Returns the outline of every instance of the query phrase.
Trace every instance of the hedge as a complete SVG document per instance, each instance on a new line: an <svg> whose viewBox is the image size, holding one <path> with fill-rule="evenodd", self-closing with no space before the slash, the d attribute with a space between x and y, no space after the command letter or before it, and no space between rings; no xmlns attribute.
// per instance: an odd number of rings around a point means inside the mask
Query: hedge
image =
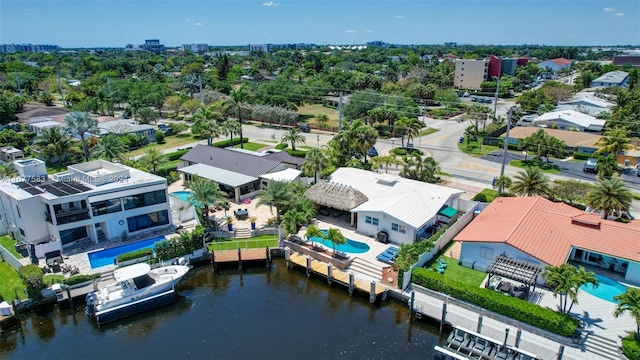
<svg viewBox="0 0 640 360"><path fill-rule="evenodd" d="M232 144L231 140L225 140L213 143L211 146L224 148L225 147L234 146L240 144L240 138L234 138ZM249 140L249 138L245 137L242 138L242 143L247 143Z"/></svg>
<svg viewBox="0 0 640 360"><path fill-rule="evenodd" d="M185 154L191 150L192 149L183 149L185 150L180 150L166 154L168 159L168 161L174 161L178 160Z"/></svg>
<svg viewBox="0 0 640 360"><path fill-rule="evenodd" d="M156 168L156 175L163 177L165 177L165 178L169 176L169 173L177 171L177 165L168 165L168 166Z"/></svg>
<svg viewBox="0 0 640 360"><path fill-rule="evenodd" d="M122 255L117 256L116 261L118 262L122 262L139 258L151 255L153 254L153 250L149 248L150 249L143 249L130 252L121 254Z"/></svg>
<svg viewBox="0 0 640 360"><path fill-rule="evenodd" d="M70 286L78 284L100 278L102 276L98 273L94 274L86 275L76 275L69 278L63 280L63 284Z"/></svg>
<svg viewBox="0 0 640 360"><path fill-rule="evenodd" d="M293 156L300 157L304 158L305 157L307 152L305 151L298 150L286 149L285 151L291 155Z"/></svg>
<svg viewBox="0 0 640 360"><path fill-rule="evenodd" d="M574 152L573 154L573 158L577 160L586 160L594 156L593 154L589 154L578 152Z"/></svg>
<svg viewBox="0 0 640 360"><path fill-rule="evenodd" d="M412 273L412 282L430 289L447 294L461 300L477 305L486 309L560 335L568 337L573 335L577 329L578 321L574 318L514 297L510 297L495 291L465 284L443 276L429 269L423 268L415 268Z"/></svg>
<svg viewBox="0 0 640 360"><path fill-rule="evenodd" d="M27 288L27 292L30 298L35 299L39 299L41 296L40 289L44 288L44 273L42 269L38 266L34 264L31 264L20 267L18 270L18 274L25 284Z"/></svg>
<svg viewBox="0 0 640 360"><path fill-rule="evenodd" d="M630 360L640 360L640 343L635 338L635 331L628 336L622 339L622 349L626 357Z"/></svg>
<svg viewBox="0 0 640 360"><path fill-rule="evenodd" d="M288 147L288 143L280 143L275 146L275 149L282 150L287 148Z"/></svg>

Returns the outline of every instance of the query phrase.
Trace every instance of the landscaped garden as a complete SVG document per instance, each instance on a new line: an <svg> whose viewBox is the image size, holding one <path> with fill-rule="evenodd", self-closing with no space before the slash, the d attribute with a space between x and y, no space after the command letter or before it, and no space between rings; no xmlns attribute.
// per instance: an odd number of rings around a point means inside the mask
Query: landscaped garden
<svg viewBox="0 0 640 360"><path fill-rule="evenodd" d="M466 139L463 143L458 143L459 150L469 155L476 157L481 157L490 153L497 150L501 150L501 148L497 146L487 145L483 145L482 142L483 141L482 137L477 137L476 140L467 142Z"/></svg>
<svg viewBox="0 0 640 360"><path fill-rule="evenodd" d="M516 167L523 168L535 167L539 169L545 173L553 174L557 174L562 173L560 169L557 165L540 161L533 159L527 160L513 160L509 162L509 165Z"/></svg>
<svg viewBox="0 0 640 360"><path fill-rule="evenodd" d="M24 257L20 254L20 252L19 254L15 248L16 241L9 235L4 235L0 236L0 246L4 247L6 249L17 258L20 259Z"/></svg>

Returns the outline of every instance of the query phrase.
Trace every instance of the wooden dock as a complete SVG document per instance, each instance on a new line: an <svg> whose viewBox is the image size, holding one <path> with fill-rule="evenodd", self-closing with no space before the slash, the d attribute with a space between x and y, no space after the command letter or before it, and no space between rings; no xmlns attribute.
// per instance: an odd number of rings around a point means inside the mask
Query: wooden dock
<svg viewBox="0 0 640 360"><path fill-rule="evenodd" d="M271 262L271 258L270 249L268 248L245 249L214 251L211 252L211 259L214 271L218 270L218 265L225 264L236 264L237 262L238 269L242 269L244 261L254 263L264 261L268 267Z"/></svg>
<svg viewBox="0 0 640 360"><path fill-rule="evenodd" d="M316 260L306 255L298 253L289 253L285 252L285 257L288 264L293 264L305 269L308 277L312 273L326 278L329 284L336 282L348 288L351 294L354 290L358 290L370 295L370 302L373 303L380 295L384 301L387 288L374 281L371 282L355 277L353 273L349 273L334 267L330 264Z"/></svg>

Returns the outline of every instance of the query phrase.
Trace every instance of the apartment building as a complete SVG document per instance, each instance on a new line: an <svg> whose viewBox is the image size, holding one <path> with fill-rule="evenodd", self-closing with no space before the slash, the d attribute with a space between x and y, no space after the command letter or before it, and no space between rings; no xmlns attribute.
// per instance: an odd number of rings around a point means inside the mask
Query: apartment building
<svg viewBox="0 0 640 360"><path fill-rule="evenodd" d="M16 240L36 245L36 254L56 250L62 250L81 241L109 241L136 234L153 229L162 229L172 225L166 179L119 164L99 160L68 166L67 171L47 176L45 163L38 159L27 159L13 162L19 176L15 179L0 182L0 234L11 234Z"/></svg>
<svg viewBox="0 0 640 360"><path fill-rule="evenodd" d="M480 89L482 82L486 81L487 79L489 67L489 59L457 59L455 62L455 72L454 87L457 89Z"/></svg>

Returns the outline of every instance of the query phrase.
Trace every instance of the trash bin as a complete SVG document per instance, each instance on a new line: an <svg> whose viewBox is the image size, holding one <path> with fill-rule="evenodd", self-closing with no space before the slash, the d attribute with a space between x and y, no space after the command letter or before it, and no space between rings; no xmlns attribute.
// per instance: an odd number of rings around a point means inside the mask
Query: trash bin
<svg viewBox="0 0 640 360"><path fill-rule="evenodd" d="M464 137L460 137L459 139L459 143L463 143L464 141Z"/></svg>

